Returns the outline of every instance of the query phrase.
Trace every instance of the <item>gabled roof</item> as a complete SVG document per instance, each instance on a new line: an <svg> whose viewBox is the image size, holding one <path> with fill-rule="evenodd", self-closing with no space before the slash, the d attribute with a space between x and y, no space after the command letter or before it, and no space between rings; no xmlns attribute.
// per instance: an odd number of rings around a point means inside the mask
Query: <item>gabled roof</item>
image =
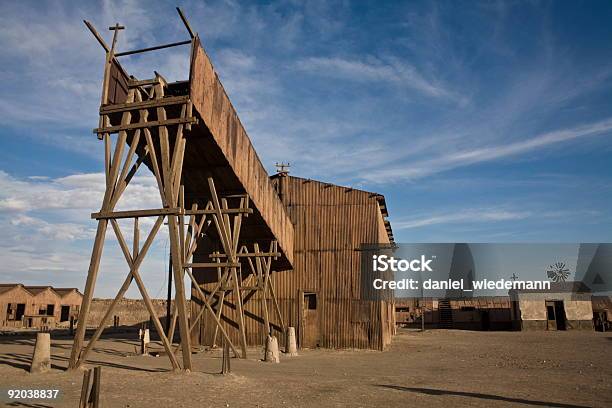
<svg viewBox="0 0 612 408"><path fill-rule="evenodd" d="M50 286L25 286L23 287L35 296L45 291L45 290L49 290L53 291L54 289Z"/></svg>
<svg viewBox="0 0 612 408"><path fill-rule="evenodd" d="M76 288L58 288L54 287L53 289L62 297L64 297L73 292L75 292L81 296L83 296L83 294Z"/></svg>
<svg viewBox="0 0 612 408"><path fill-rule="evenodd" d="M388 209L384 195L378 193L354 188L316 180L303 178L290 175L277 173L271 176L270 175L270 179L275 179L281 177L290 177L294 179L302 180L306 182L313 182L321 184L326 186L339 188L344 189L347 191L355 191L368 194L371 198L375 198L377 200L384 222L385 229L387 233L390 242L394 244L394 238L392 229L390 221L387 218L389 215Z"/></svg>
<svg viewBox="0 0 612 408"><path fill-rule="evenodd" d="M83 295L78 288L57 288L47 285L30 285L26 286L20 283L0 283L0 294L5 293L17 287L20 287L29 293L33 296L35 296L45 291L46 290L50 290L56 293L58 296L63 298L73 292L77 292L80 296L84 296Z"/></svg>
<svg viewBox="0 0 612 408"><path fill-rule="evenodd" d="M27 291L23 285L19 283L11 283L9 284L0 284L0 294L2 294L10 291L17 287L21 287L23 289Z"/></svg>

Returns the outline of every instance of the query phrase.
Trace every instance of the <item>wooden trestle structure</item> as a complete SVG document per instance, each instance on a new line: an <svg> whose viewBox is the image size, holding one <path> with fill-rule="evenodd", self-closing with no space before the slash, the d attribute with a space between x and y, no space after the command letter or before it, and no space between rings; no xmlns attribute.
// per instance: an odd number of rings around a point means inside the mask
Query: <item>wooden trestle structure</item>
<svg viewBox="0 0 612 408"><path fill-rule="evenodd" d="M290 270L292 261L293 227L264 170L199 41L181 11L177 10L191 37L186 41L120 53L115 50L119 31L125 28L117 24L109 29L114 32L110 47L89 22L85 23L106 52L99 124L94 131L104 143L106 188L100 211L91 215L98 223L81 309L69 365L73 370L84 362L108 323L114 308L135 280L173 369L192 370L190 335L205 312L215 321L215 340L220 335L238 357L246 358L247 349L243 304L257 292L263 293L266 305L263 318L266 333L270 333L270 313L267 299L271 300L280 327L285 328L270 276L273 270ZM175 289L171 329L165 333L140 274L140 267L165 220L168 226L171 266ZM85 344L86 324L97 279L107 230L109 222L124 255L129 271L116 296L89 341ZM181 45L191 45L190 79L170 84L158 73L151 79L139 80L127 74L116 58ZM142 163L152 171L159 189L162 208L117 211L116 206ZM183 282L185 273L191 279L192 289L202 304L197 316L190 316ZM237 316L238 349L221 323L226 307L232 307L232 315ZM133 219L133 239L130 247L119 224L118 219ZM155 221L142 244L140 222L142 217L153 217ZM215 275L215 288L204 287L194 275L194 270L200 275ZM175 343L173 335L177 324L181 339ZM181 349L182 363L175 355Z"/></svg>

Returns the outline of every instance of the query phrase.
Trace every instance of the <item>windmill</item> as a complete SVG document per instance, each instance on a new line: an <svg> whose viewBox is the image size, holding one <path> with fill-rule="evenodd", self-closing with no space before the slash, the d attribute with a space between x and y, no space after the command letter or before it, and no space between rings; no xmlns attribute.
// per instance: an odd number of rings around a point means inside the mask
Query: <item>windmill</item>
<svg viewBox="0 0 612 408"><path fill-rule="evenodd" d="M569 270L564 262L556 262L548 267L547 275L550 280L554 282L565 282L569 276Z"/></svg>

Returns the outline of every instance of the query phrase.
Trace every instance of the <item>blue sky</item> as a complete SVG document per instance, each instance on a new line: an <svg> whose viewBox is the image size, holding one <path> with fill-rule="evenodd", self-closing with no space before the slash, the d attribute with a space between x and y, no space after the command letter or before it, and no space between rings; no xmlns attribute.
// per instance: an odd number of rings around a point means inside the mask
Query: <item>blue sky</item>
<svg viewBox="0 0 612 408"><path fill-rule="evenodd" d="M603 1L578 4L574 2L403 2L368 5L364 2L265 2L197 1L180 4L200 36L266 168L272 173L276 161L291 161L292 174L380 192L386 195L397 242L612 242L612 4ZM175 2L105 1L101 2L3 2L0 6L0 74L3 89L0 96L0 270L4 281L83 286L95 224L88 214L99 209L102 191L102 147L90 130L96 126L103 52L81 21L88 18L108 40L108 26L118 22L126 26L118 45L120 50L186 39L186 33L174 11ZM187 78L187 48L178 48L123 60L130 73L148 79L154 68L171 80ZM109 235L103 266L107 274L96 295L111 296L127 272L118 247ZM122 208L156 205L155 186L144 172L130 187L132 198L120 204ZM159 279L149 289L153 296L163 293L164 254L167 243L160 238L143 270Z"/></svg>

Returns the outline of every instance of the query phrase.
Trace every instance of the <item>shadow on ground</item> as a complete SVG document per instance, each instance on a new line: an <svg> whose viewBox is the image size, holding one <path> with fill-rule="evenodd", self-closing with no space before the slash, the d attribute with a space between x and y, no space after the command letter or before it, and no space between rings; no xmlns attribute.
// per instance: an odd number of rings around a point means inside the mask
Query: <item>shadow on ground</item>
<svg viewBox="0 0 612 408"><path fill-rule="evenodd" d="M497 395L478 393L457 391L445 390L426 388L408 387L393 385L378 384L378 387L387 388L402 391L419 393L428 395L441 396L448 395L482 399L515 403L531 405L562 408L588 408L587 406L550 402L507 397Z"/></svg>

